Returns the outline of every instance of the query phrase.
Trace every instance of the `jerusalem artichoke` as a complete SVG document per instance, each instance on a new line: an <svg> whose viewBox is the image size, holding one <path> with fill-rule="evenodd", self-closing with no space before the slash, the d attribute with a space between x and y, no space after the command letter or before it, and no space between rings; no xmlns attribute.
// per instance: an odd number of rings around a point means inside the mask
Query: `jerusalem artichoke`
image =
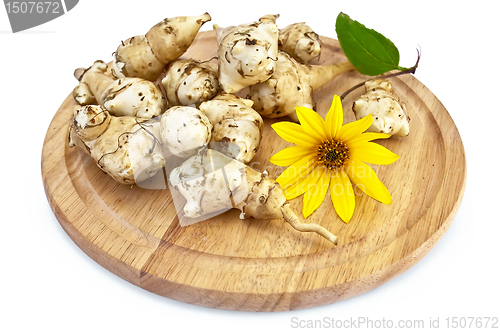
<svg viewBox="0 0 500 332"><path fill-rule="evenodd" d="M353 103L353 110L356 118L360 119L369 114L372 114L373 122L368 131L384 133L391 135L402 136L407 136L409 133L409 118L407 114L405 104L400 102L399 98L394 92L391 84L388 80L380 79L373 79L364 83L366 93Z"/></svg>
<svg viewBox="0 0 500 332"><path fill-rule="evenodd" d="M217 75L217 65L207 62L200 62L193 59L179 59L171 62L165 75L161 82L164 88L168 102L173 106L198 106L203 102L212 99L219 91L219 85Z"/></svg>
<svg viewBox="0 0 500 332"><path fill-rule="evenodd" d="M186 200L183 210L183 215L180 216L181 226L185 226L233 208L241 210L240 218L249 218L266 219L283 218L295 229L302 232L315 232L335 244L339 243L338 238L323 227L317 224L305 223L301 222L286 200L283 190L279 184L265 173L261 173L244 164L226 156L214 150L204 149L198 154L188 159L181 165L172 170L169 177L170 184L181 193Z"/></svg>
<svg viewBox="0 0 500 332"><path fill-rule="evenodd" d="M107 64L102 61L98 60L92 66L81 73L81 69L75 70L75 76L80 82L74 91L74 95L77 102L88 104L88 99L81 96L77 93L83 91L95 97L99 105L103 106L111 115L118 116L132 116L147 119L157 116L163 112L165 105L165 100L161 92L155 84L149 81L138 78L131 78L115 79L105 74L107 70Z"/></svg>
<svg viewBox="0 0 500 332"><path fill-rule="evenodd" d="M222 88L226 93L235 93L248 86L254 84L267 80L273 73L278 50L278 29L275 23L266 19L266 20L224 28L221 28L215 25L218 43L219 75L219 81Z"/></svg>
<svg viewBox="0 0 500 332"><path fill-rule="evenodd" d="M131 77L137 77L152 81L156 80L161 73L165 65L181 56L188 49L202 25L211 19L210 14L206 13L198 16L181 16L163 20L150 29L145 35L141 35L130 38L120 44L115 53L112 72L116 78Z"/></svg>
<svg viewBox="0 0 500 332"><path fill-rule="evenodd" d="M219 151L229 156L246 163L250 162L255 155L259 146L263 131L263 121L261 116L252 108L253 102L250 100L244 99L231 94L220 94L211 100L203 103L198 108L205 113L213 125L212 141L220 143L216 145Z"/></svg>
<svg viewBox="0 0 500 332"><path fill-rule="evenodd" d="M294 23L280 30L278 43L279 49L286 52L299 62L302 63L307 63L320 55L321 47L319 37L309 26L304 23Z"/></svg>
<svg viewBox="0 0 500 332"><path fill-rule="evenodd" d="M332 65L308 65L299 63L285 52L280 51L278 55L278 59L274 73L267 81L250 86L250 90L247 98L255 102L253 108L265 117L274 118L288 116L294 121L298 121L295 111L295 106L302 106L314 109L313 92L344 72L355 69L348 61Z"/></svg>
<svg viewBox="0 0 500 332"><path fill-rule="evenodd" d="M153 119L140 123L137 118L130 116L114 117L106 110L100 106L86 105L77 110L70 125L70 146L77 146L92 157L98 167L118 182L124 184L132 184L146 180L155 175L158 170L162 169L165 163L160 142L155 138L159 136L160 121Z"/></svg>
<svg viewBox="0 0 500 332"><path fill-rule="evenodd" d="M170 152L176 156L186 158L193 156L202 148L207 146L210 141L213 126L205 114L196 108L187 106L173 106L160 116L160 141L165 144Z"/></svg>

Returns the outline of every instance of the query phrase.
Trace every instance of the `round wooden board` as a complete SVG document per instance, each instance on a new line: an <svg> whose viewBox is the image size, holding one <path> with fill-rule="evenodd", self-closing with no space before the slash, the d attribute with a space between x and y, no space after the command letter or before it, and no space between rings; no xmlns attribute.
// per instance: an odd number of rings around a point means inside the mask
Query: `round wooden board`
<svg viewBox="0 0 500 332"><path fill-rule="evenodd" d="M148 189L117 184L99 169L88 156L78 149L68 147L68 126L76 104L70 94L55 115L47 133L42 154L42 175L47 197L55 215L66 232L83 251L105 268L133 284L163 296L185 302L215 308L250 311L281 311L320 306L356 296L375 288L410 268L433 247L449 227L459 207L465 187L466 165L464 150L459 133L446 109L430 91L410 74L390 79L396 92L406 104L410 118L410 136L403 138L392 138L378 142L401 156L397 162L387 166L372 166L392 194L394 204L384 205L361 193L356 196L356 210L350 223L346 224L338 218L328 197L307 221L319 223L341 238L337 247L315 234L298 232L281 220L239 219L239 211L232 210L206 221L180 228L171 193L168 189ZM270 126L273 121L267 119L262 144L252 166L276 176L282 169L272 165L267 158L289 145L275 134ZM327 112L334 94L339 94L367 78L351 71L335 79L315 93L318 111L323 117ZM206 60L216 54L215 33L201 32L185 56ZM317 63L334 63L345 58L336 40L323 37L323 51ZM344 123L355 120L351 110L352 102L364 92L359 88L344 100ZM302 201L300 197L290 202L295 211L301 211Z"/></svg>

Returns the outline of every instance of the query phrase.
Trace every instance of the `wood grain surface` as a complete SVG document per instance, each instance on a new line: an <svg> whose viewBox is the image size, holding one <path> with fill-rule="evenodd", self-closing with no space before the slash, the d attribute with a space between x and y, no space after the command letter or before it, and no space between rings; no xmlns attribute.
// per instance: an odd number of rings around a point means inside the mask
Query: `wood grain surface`
<svg viewBox="0 0 500 332"><path fill-rule="evenodd" d="M372 166L392 194L394 204L384 205L361 193L356 196L356 208L350 224L343 223L334 211L329 198L306 220L320 224L340 237L337 247L315 234L297 232L282 220L239 219L239 211L233 210L199 223L180 228L171 192L166 187L162 173L155 189L117 184L99 169L88 156L76 148L68 148L68 126L76 105L70 93L55 115L46 135L42 155L42 175L48 202L64 230L83 251L105 268L122 278L144 289L175 300L215 308L250 311L281 311L320 306L352 297L371 290L404 272L420 260L439 240L449 227L459 207L465 189L466 163L461 138L447 110L427 88L410 74L390 79L396 92L406 104L410 119L410 136L403 138L392 138L378 142L401 156L398 161L388 166ZM275 120L266 119L263 142L252 166L260 171L267 170L272 177L283 171L268 161L269 156L290 145L275 134L270 126ZM315 93L318 112L324 117L335 94L341 95L346 89L368 78L351 71L335 79ZM207 61L216 54L215 34L211 31L200 33L185 56ZM345 58L336 40L322 37L323 49L318 63L335 63ZM344 100L344 123L355 120L351 108L353 101L364 92L359 88ZM290 202L295 211L301 211L302 200L298 198Z"/></svg>

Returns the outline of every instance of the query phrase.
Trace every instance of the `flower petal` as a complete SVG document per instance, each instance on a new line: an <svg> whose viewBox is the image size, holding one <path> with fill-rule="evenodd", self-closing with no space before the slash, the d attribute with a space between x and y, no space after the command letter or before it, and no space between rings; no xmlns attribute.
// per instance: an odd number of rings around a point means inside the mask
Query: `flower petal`
<svg viewBox="0 0 500 332"><path fill-rule="evenodd" d="M385 204L392 204L392 198L388 190L378 178L376 174L369 166L362 162L356 159L349 159L346 164L346 172L353 184L355 185L369 196Z"/></svg>
<svg viewBox="0 0 500 332"><path fill-rule="evenodd" d="M373 120L371 114L368 115L356 121L348 123L341 128L337 136L338 139L346 143L347 143L352 139L359 135L368 129L371 125Z"/></svg>
<svg viewBox="0 0 500 332"><path fill-rule="evenodd" d="M299 196L311 189L317 186L318 181L324 173L326 168L324 167L319 167L317 166L310 169L307 175L296 176L295 180L283 187L287 200L290 200Z"/></svg>
<svg viewBox="0 0 500 332"><path fill-rule="evenodd" d="M386 148L376 143L370 142L365 142L361 143L349 144L349 157L353 159L357 159L364 162L373 164L386 165L390 164L396 161L399 157L398 155L392 152Z"/></svg>
<svg viewBox="0 0 500 332"><path fill-rule="evenodd" d="M330 194L335 210L339 216L345 223L349 222L354 212L355 204L355 197L351 182L349 178L343 169L340 170L331 175Z"/></svg>
<svg viewBox="0 0 500 332"><path fill-rule="evenodd" d="M274 164L280 166L288 166L298 161L303 158L311 156L315 154L315 149L307 148L299 146L293 146L284 149L273 155L269 160Z"/></svg>
<svg viewBox="0 0 500 332"><path fill-rule="evenodd" d="M306 107L299 106L295 108L300 123L303 130L308 134L320 141L326 140L325 127L325 123L322 117L316 112Z"/></svg>
<svg viewBox="0 0 500 332"><path fill-rule="evenodd" d="M327 193L330 181L330 173L325 167L323 173L315 185L309 187L303 197L303 208L302 210L304 218L306 218L310 215L321 205L325 198Z"/></svg>
<svg viewBox="0 0 500 332"><path fill-rule="evenodd" d="M328 139L332 139L335 138L342 127L343 121L343 113L342 104L339 96L335 95L332 102L331 106L326 116L325 121L325 131Z"/></svg>
<svg viewBox="0 0 500 332"><path fill-rule="evenodd" d="M389 138L392 136L389 134L381 133L369 132L365 132L360 135L350 140L349 141L350 145L353 144L361 142L367 142L378 139L384 139Z"/></svg>
<svg viewBox="0 0 500 332"><path fill-rule="evenodd" d="M280 137L289 142L303 147L313 147L321 143L320 141L306 133L300 125L295 123L282 121L282 122L273 123L272 127Z"/></svg>
<svg viewBox="0 0 500 332"><path fill-rule="evenodd" d="M296 179L300 177L305 177L309 175L317 164L316 157L311 157L307 156L297 161L288 167L283 173L278 176L277 181L281 186L284 189L292 183L297 181Z"/></svg>

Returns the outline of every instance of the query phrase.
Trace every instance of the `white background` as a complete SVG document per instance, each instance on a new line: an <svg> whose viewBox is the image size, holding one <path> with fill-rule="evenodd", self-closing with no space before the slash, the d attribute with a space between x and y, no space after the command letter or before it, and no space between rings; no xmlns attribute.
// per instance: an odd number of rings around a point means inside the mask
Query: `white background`
<svg viewBox="0 0 500 332"><path fill-rule="evenodd" d="M496 1L445 2L432 1L308 1L304 7L293 6L290 1L234 1L232 7L215 1L162 1L142 0L137 2L82 0L75 8L62 17L24 32L12 34L4 8L0 8L0 111L3 119L0 131L2 183L0 245L0 298L4 308L0 313L0 329L8 331L123 331L152 330L156 331L195 330L214 327L222 331L278 331L294 330L294 320L321 320L332 317L339 320L361 317L377 320L423 320L427 327L430 318L440 318L440 328L446 327L446 316L500 316L499 304L498 235L500 231L498 212L498 173L499 77L499 22ZM207 10L213 19L201 29L210 30L213 23L225 26L253 21L265 14L280 13L279 27L305 20L318 34L335 38L334 21L340 11L389 37L400 50L402 67L414 65L417 46L422 49L422 60L415 76L439 98L453 118L464 142L468 165L467 187L461 207L449 230L431 252L407 272L374 290L346 301L311 309L277 313L232 312L189 305L152 294L126 282L101 267L82 252L64 232L55 218L45 197L41 178L40 161L44 137L52 117L76 84L73 74L75 68L89 66L96 59L109 61L119 41L145 32L154 24L166 17L203 14Z"/></svg>

